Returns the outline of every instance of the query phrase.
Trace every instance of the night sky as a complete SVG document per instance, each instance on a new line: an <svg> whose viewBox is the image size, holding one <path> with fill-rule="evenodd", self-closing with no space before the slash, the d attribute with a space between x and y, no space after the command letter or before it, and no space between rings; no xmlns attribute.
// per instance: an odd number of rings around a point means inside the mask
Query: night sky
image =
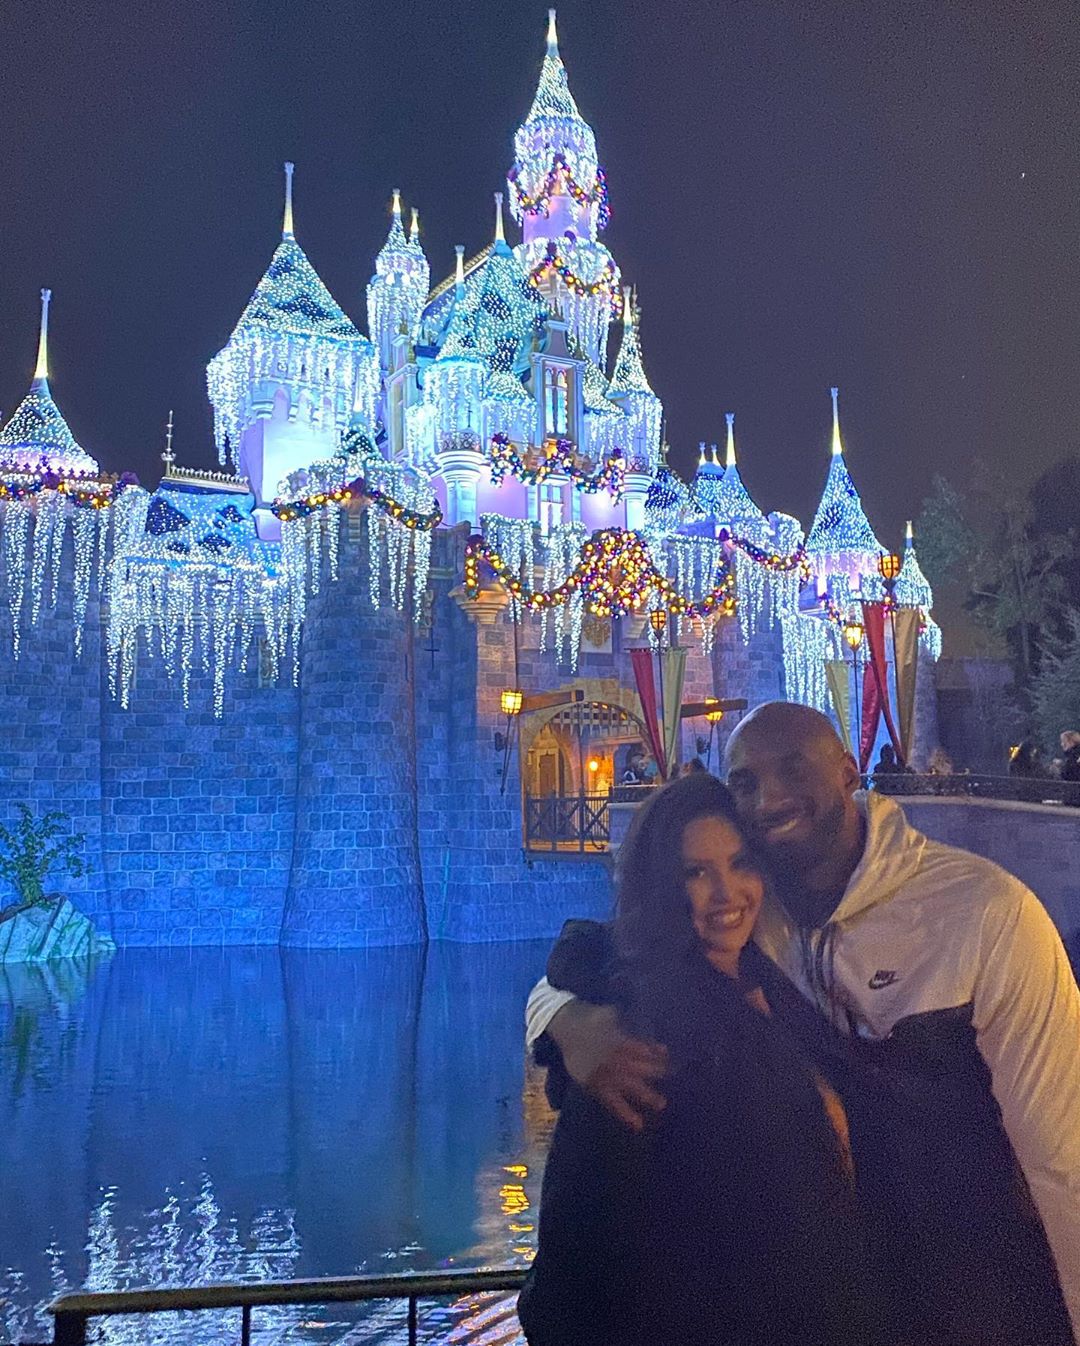
<svg viewBox="0 0 1080 1346"><path fill-rule="evenodd" d="M1077 448L1080 400L1080 20L1072 3L929 0L739 0L622 5L610 0L565 0L558 11L562 53L581 112L593 126L609 180L614 219L604 238L641 299L646 369L665 406L674 463L692 461L698 440L722 438L724 411L735 410L742 474L760 505L811 518L828 466L829 384L839 383L848 462L882 541L894 543L939 469L963 485L975 456L1016 462L1024 480ZM0 19L0 200L4 247L0 278L0 407L9 415L32 375L40 286L52 286L52 389L77 438L109 471L132 469L155 485L166 412L175 406L177 458L187 466L215 467L203 367L227 337L279 240L282 160L296 160L297 238L337 299L366 330L364 288L386 232L391 188L418 207L434 281L451 270L456 241L473 253L491 238L491 198L512 162L511 136L529 108L543 54L544 3L372 3L368 0L232 0L128 5L9 0Z"/></svg>

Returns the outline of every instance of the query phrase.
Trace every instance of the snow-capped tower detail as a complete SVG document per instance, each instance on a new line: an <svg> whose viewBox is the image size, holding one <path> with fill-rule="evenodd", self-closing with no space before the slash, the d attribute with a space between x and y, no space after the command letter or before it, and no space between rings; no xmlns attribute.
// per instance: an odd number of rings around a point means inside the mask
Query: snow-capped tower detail
<svg viewBox="0 0 1080 1346"><path fill-rule="evenodd" d="M834 386L831 390L833 408L832 457L825 488L806 542L806 554L816 573L818 592L824 593L832 577L843 576L851 589L857 591L863 576L877 576L878 558L883 550L867 519L858 494L845 463L838 416L838 389Z"/></svg>
<svg viewBox="0 0 1080 1346"><path fill-rule="evenodd" d="M52 290L44 288L41 292L41 314L37 360L30 389L0 433L0 469L19 471L45 470L63 476L96 474L99 470L97 462L78 445L52 396L48 380L48 316Z"/></svg>
<svg viewBox="0 0 1080 1346"><path fill-rule="evenodd" d="M276 522L264 507L276 497L280 482L290 473L336 453L342 432L355 421L372 428L379 382L378 360L373 347L336 303L295 240L293 229L292 186L293 165L288 162L282 240L226 346L212 359L207 370L208 395L214 409L215 435L221 462L230 461L250 482L257 499L261 536L276 536Z"/></svg>
<svg viewBox="0 0 1080 1346"><path fill-rule="evenodd" d="M658 463L663 409L660 399L651 388L643 367L639 333L639 317L628 286L623 292L622 339L607 394L610 399L624 409L632 424L632 441L626 445L625 454L633 469L653 474Z"/></svg>
<svg viewBox="0 0 1080 1346"><path fill-rule="evenodd" d="M408 239L402 226L400 193L396 188L393 193L392 219L388 237L376 258L375 272L367 288L368 327L371 339L378 350L383 372L394 368L393 349L396 338L404 332L411 340L415 340L420 314L429 291L430 269L419 240L416 211Z"/></svg>
<svg viewBox="0 0 1080 1346"><path fill-rule="evenodd" d="M743 482L738 468L734 434L735 414L728 412L726 416L727 434L723 477L717 494L717 505L721 522L741 537L746 538L761 546L766 545L770 531L767 519L752 498Z"/></svg>
<svg viewBox="0 0 1080 1346"><path fill-rule="evenodd" d="M537 91L527 117L515 135L515 162L508 176L512 214L522 226L523 239L517 250L525 269L548 296L552 306L566 318L570 332L591 359L603 366L609 321L618 304L620 273L608 249L594 237L608 221L607 190L603 172L598 164L593 131L581 117L569 87L559 51L554 10L549 10L547 46Z"/></svg>

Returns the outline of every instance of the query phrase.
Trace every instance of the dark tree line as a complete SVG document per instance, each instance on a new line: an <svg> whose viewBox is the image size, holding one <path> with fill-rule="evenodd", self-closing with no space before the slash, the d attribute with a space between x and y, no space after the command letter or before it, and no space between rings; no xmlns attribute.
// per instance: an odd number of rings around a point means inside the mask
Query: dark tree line
<svg viewBox="0 0 1080 1346"><path fill-rule="evenodd" d="M1007 656L1012 662L1021 728L1049 749L1055 749L1060 730L1080 727L1080 458L1072 457L1054 466L1025 491L1003 472L979 462L962 490L942 476L936 477L916 524L920 562L938 597L963 606L986 639L987 652Z"/></svg>

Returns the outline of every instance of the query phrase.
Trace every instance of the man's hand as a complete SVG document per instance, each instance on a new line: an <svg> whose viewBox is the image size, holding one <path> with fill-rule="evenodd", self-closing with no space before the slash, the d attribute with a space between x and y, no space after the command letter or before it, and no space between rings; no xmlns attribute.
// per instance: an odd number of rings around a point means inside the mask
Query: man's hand
<svg viewBox="0 0 1080 1346"><path fill-rule="evenodd" d="M665 1048L629 1037L621 1030L614 1008L575 1001L562 1007L553 1018L547 1030L561 1051L566 1069L571 1078L618 1120L636 1132L644 1128L647 1115L661 1111L666 1105L666 1099L653 1086L667 1071L667 1053Z"/></svg>

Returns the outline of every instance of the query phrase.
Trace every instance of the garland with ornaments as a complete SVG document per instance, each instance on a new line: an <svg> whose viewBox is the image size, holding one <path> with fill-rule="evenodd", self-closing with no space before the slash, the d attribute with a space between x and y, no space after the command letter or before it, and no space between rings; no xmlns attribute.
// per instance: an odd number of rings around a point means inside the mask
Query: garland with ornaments
<svg viewBox="0 0 1080 1346"><path fill-rule="evenodd" d="M273 514L283 523L306 517L329 506L340 506L355 498L367 500L388 517L408 528L431 532L442 522L443 514L438 504L429 512L421 512L407 506L385 492L359 477L332 490L323 489L307 496L290 501L277 501L271 508Z"/></svg>
<svg viewBox="0 0 1080 1346"><path fill-rule="evenodd" d="M127 486L137 483L137 478L128 472L116 480L105 477L89 480L84 476L65 477L49 472L32 476L13 476L0 481L0 500L28 501L45 491L55 491L80 508L104 509L108 507Z"/></svg>
<svg viewBox="0 0 1080 1346"><path fill-rule="evenodd" d="M557 473L569 477L577 489L590 494L606 490L618 501L623 491L626 463L621 450L615 449L606 458L601 468L592 473L584 472L579 465L575 445L567 439L548 439L543 446L543 458L533 467L528 466L524 456L504 432L495 432L489 442L489 449L492 485L499 485L508 473L527 485L538 485Z"/></svg>
<svg viewBox="0 0 1080 1346"><path fill-rule="evenodd" d="M721 529L718 534L719 540L727 542L757 564L774 573L781 574L790 574L799 571L804 579L809 578L810 570L807 560L805 544L801 544L787 555L757 545L748 539L740 537L726 529Z"/></svg>
<svg viewBox="0 0 1080 1346"><path fill-rule="evenodd" d="M542 258L530 273L533 282L537 283L551 272L555 272L573 295L591 297L607 297L614 316L618 317L621 311L621 300L616 269L610 258L606 261L598 279L594 281L587 281L577 275L560 251L557 240L550 240Z"/></svg>
<svg viewBox="0 0 1080 1346"><path fill-rule="evenodd" d="M582 186L576 181L564 156L557 154L543 183L535 195L529 195L520 184L517 164L512 168L508 176L508 184L513 194L513 204L516 208L516 218L523 214L548 214L548 202L561 181L566 191L580 206L598 205L597 230L606 229L611 217L606 176L603 169L597 166L595 183L591 189Z"/></svg>
<svg viewBox="0 0 1080 1346"><path fill-rule="evenodd" d="M466 547L464 586L466 595L474 600L480 596L479 566L483 563L522 607L535 613L563 606L581 594L588 611L594 616L618 618L649 606L650 595L655 595L659 605L675 616L703 619L720 612L731 616L735 611L734 576L727 568L712 589L696 601L680 593L674 583L657 568L647 544L641 533L617 529L600 530L582 545L579 561L563 582L551 590L536 590L517 577L502 555L479 535L471 537Z"/></svg>

